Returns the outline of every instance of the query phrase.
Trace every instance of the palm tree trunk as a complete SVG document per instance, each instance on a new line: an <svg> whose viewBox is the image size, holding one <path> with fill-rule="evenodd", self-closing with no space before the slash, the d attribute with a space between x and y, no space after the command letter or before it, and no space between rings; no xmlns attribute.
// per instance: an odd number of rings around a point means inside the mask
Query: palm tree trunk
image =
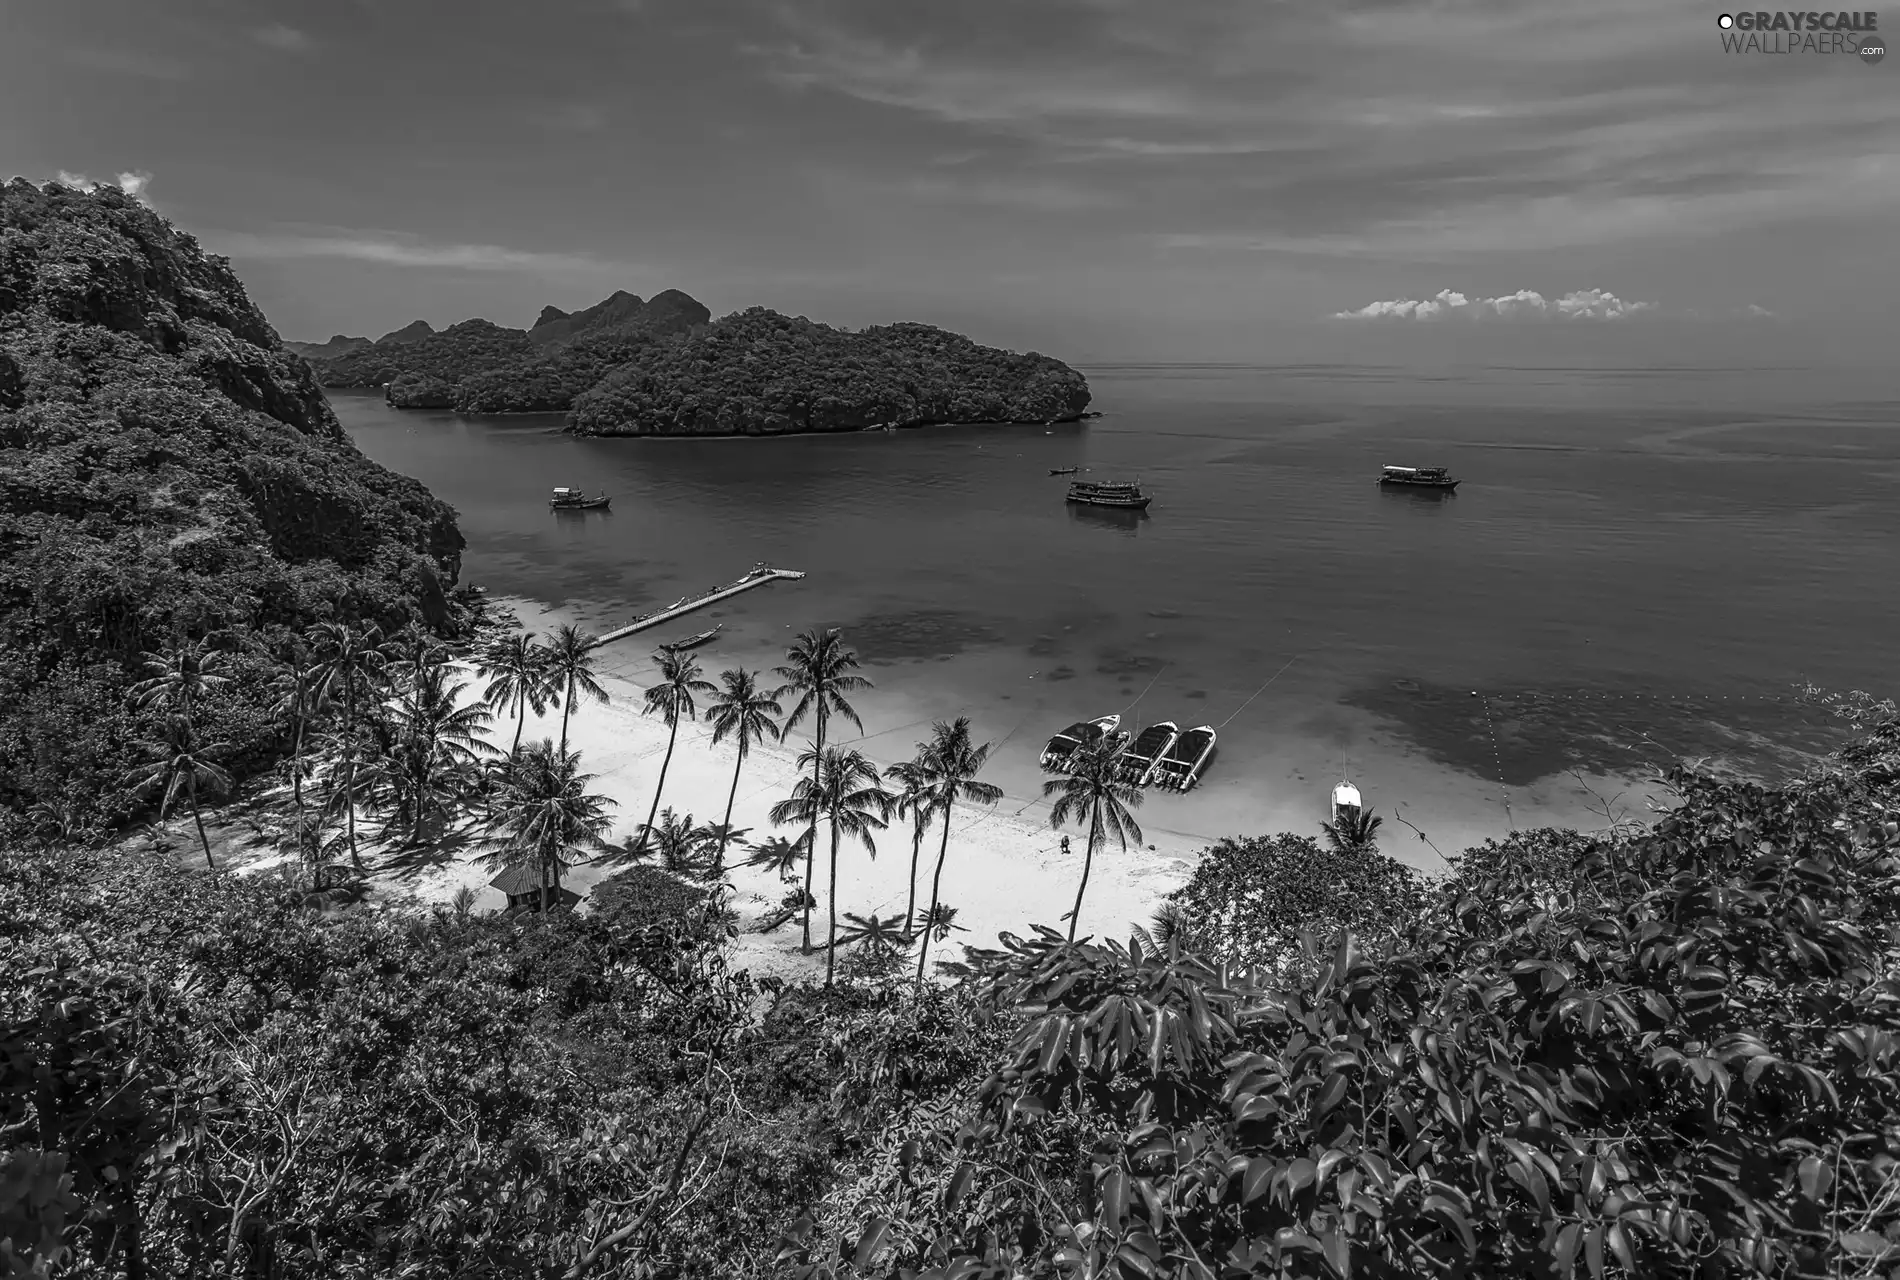
<svg viewBox="0 0 1900 1280"><path fill-rule="evenodd" d="M300 820L304 815L305 808L302 787L303 773L302 759L306 716L299 710L296 719L293 744L293 794L295 806ZM304 694L300 683L295 690L295 695L301 705Z"/></svg>
<svg viewBox="0 0 1900 1280"><path fill-rule="evenodd" d="M939 854L933 876L931 894L931 904L920 946L920 951L916 979L917 991L921 993L925 972L925 962L930 939L929 935L930 923L935 918L938 906L941 875L946 860L951 811L951 807L946 805L942 814L943 828Z"/></svg>
<svg viewBox="0 0 1900 1280"><path fill-rule="evenodd" d="M208 868L215 870L215 865L201 816L197 798L195 775L188 782L188 797L197 831L206 854Z"/></svg>
<svg viewBox="0 0 1900 1280"><path fill-rule="evenodd" d="M547 920L549 909L549 881L551 876L552 868L546 861L544 856L541 867L540 886L540 914L543 924Z"/></svg>
<svg viewBox="0 0 1900 1280"><path fill-rule="evenodd" d="M573 678L570 673L566 683L563 701L563 713L560 748L564 756L568 737L568 723L573 697Z"/></svg>
<svg viewBox="0 0 1900 1280"><path fill-rule="evenodd" d="M347 815L346 819L348 843L353 868L359 875L364 873L357 842L356 823L356 802L354 768L353 761L346 785L344 800Z"/></svg>
<svg viewBox="0 0 1900 1280"><path fill-rule="evenodd" d="M645 824L640 831L636 853L644 852L660 802L666 775L674 748L677 731L678 715L672 715L670 721L669 742L660 773L652 806Z"/></svg>
<svg viewBox="0 0 1900 1280"><path fill-rule="evenodd" d="M817 816L815 811L807 835L807 853L804 885L805 897L803 909L803 954L809 954L812 949L811 928L811 907L814 900L811 893L815 867L815 839ZM817 788L822 758L825 723L824 705L821 699L818 705L814 751L814 792Z"/></svg>
<svg viewBox="0 0 1900 1280"><path fill-rule="evenodd" d="M837 904L836 899L839 833L836 814L831 816L830 867L828 896L829 924L827 952L826 990L832 989L835 964L837 924Z"/></svg>
<svg viewBox="0 0 1900 1280"><path fill-rule="evenodd" d="M914 911L916 896L916 883L921 841L924 831L921 815L914 817L912 858L910 863L909 886L906 915L906 931L914 928Z"/></svg>
<svg viewBox="0 0 1900 1280"><path fill-rule="evenodd" d="M525 723L526 691L525 687L517 691L517 723L511 746L510 755L511 760L518 753L520 740Z"/></svg>
<svg viewBox="0 0 1900 1280"><path fill-rule="evenodd" d="M1100 810L1099 802L1092 812L1089 839L1085 854L1085 863L1074 907L1069 919L1068 942L1073 943L1084 895L1092 866L1092 859L1099 835L1100 827Z"/></svg>
<svg viewBox="0 0 1900 1280"><path fill-rule="evenodd" d="M724 870L724 859L730 834L732 811L736 794L736 789L745 755L744 744L742 737L731 785L714 866L715 875L722 875Z"/></svg>

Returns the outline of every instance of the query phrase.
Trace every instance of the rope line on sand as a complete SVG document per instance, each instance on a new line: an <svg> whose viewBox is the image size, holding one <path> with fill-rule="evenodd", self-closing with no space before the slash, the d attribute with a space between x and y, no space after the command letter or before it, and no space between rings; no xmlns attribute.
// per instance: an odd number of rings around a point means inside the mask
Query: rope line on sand
<svg viewBox="0 0 1900 1280"><path fill-rule="evenodd" d="M1172 663L1171 662L1164 662L1162 666L1137 698L1124 709L1123 716L1130 715L1151 690L1160 677Z"/></svg>
<svg viewBox="0 0 1900 1280"><path fill-rule="evenodd" d="M1225 720L1215 727L1223 728L1243 711L1251 702L1259 697L1261 693L1302 655L1297 653L1290 659L1265 682Z"/></svg>

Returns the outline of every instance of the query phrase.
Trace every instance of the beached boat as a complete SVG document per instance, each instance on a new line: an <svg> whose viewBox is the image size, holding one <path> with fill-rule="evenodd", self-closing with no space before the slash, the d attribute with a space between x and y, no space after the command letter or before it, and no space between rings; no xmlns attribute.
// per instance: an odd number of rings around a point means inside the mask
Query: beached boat
<svg viewBox="0 0 1900 1280"><path fill-rule="evenodd" d="M1066 499L1069 503L1125 509L1145 509L1152 501L1151 497L1142 493L1138 484L1119 482L1077 482L1071 483Z"/></svg>
<svg viewBox="0 0 1900 1280"><path fill-rule="evenodd" d="M1217 732L1210 726L1199 726L1181 734L1163 758L1156 763L1150 785L1185 792L1197 784L1215 748Z"/></svg>
<svg viewBox="0 0 1900 1280"><path fill-rule="evenodd" d="M1053 476L1072 474L1078 473L1082 468L1076 467L1066 467L1064 468L1056 468L1050 469L1049 474Z"/></svg>
<svg viewBox="0 0 1900 1280"><path fill-rule="evenodd" d="M1118 735L1120 716L1112 714L1094 720L1073 724L1051 738L1040 758L1043 768L1055 768L1083 747L1093 747Z"/></svg>
<svg viewBox="0 0 1900 1280"><path fill-rule="evenodd" d="M1383 467L1378 484L1384 485L1447 490L1455 490L1460 481L1449 476L1445 467L1420 468L1388 465Z"/></svg>
<svg viewBox="0 0 1900 1280"><path fill-rule="evenodd" d="M1363 808L1361 794L1350 781L1343 780L1334 788L1332 802L1333 820L1335 824L1349 823L1358 817Z"/></svg>
<svg viewBox="0 0 1900 1280"><path fill-rule="evenodd" d="M604 494L590 499L579 488L555 487L552 492L550 507L559 510L608 508L610 501L609 495Z"/></svg>
<svg viewBox="0 0 1900 1280"><path fill-rule="evenodd" d="M712 628L679 641L667 644L661 644L660 649L667 651L682 651L702 645L713 639L723 627L722 623L716 625Z"/></svg>
<svg viewBox="0 0 1900 1280"><path fill-rule="evenodd" d="M1148 727L1138 735L1123 756L1121 775L1123 780L1139 786L1147 784L1157 764L1172 747L1180 735L1179 726L1173 722L1165 721Z"/></svg>

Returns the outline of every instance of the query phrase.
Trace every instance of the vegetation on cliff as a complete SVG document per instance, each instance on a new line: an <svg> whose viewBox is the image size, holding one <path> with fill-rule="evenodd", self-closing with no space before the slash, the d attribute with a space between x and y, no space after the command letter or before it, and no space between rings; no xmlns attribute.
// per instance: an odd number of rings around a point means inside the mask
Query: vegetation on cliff
<svg viewBox="0 0 1900 1280"><path fill-rule="evenodd" d="M383 387L406 375L414 379L428 379L452 385L483 371L492 370L533 354L534 349L525 331L500 327L486 320L472 318L441 331L410 335L407 330L388 335L375 343L313 365L322 386L338 388Z"/></svg>
<svg viewBox="0 0 1900 1280"><path fill-rule="evenodd" d="M649 352L575 400L569 425L581 434L760 434L857 429L872 425L971 422L1041 422L1073 418L1086 411L1090 397L1084 376L1053 358L980 346L967 338L923 324L895 324L852 332L754 307Z"/></svg>
<svg viewBox="0 0 1900 1280"><path fill-rule="evenodd" d="M17 180L0 189L0 806L58 827L118 821L144 806L128 773L146 741L166 738L175 708L158 699L133 707L126 691L154 675L146 656L176 640L235 635L228 674L243 695L218 701L192 729L199 744L216 744L219 766L242 775L283 749L259 673L314 622L372 619L392 629L412 620L447 628L462 542L452 511L415 482L367 461L347 439L302 360L286 351L225 264L116 187L87 192Z"/></svg>

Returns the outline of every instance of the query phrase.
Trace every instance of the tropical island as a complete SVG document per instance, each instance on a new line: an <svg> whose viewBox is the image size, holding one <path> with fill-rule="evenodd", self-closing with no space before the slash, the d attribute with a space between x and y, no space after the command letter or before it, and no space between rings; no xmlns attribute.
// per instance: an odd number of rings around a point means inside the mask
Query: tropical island
<svg viewBox="0 0 1900 1280"><path fill-rule="evenodd" d="M370 344L338 336L311 362L321 385L334 388L382 388L393 407L479 413L566 412L570 431L588 435L759 435L966 423L1049 423L1086 417L1091 396L1084 376L1054 358L981 346L962 336L919 323L877 326L853 332L757 307L712 321L708 309L684 293L669 289L647 301L623 291L573 315L547 307L530 330L509 329L475 318L436 332L420 321Z"/></svg>
<svg viewBox="0 0 1900 1280"><path fill-rule="evenodd" d="M985 726L949 720L885 761L841 741L877 692L838 630L803 631L773 671L703 671L690 653L662 649L631 699L601 673L594 639L565 624L536 636L457 579L462 542L451 512L422 488L363 459L227 266L128 195L14 181L0 190L0 679L0 1256L11 1274L53 1277L689 1277L1003 1280L1008 1277L1884 1275L1900 1257L1900 711L1862 694L1812 695L1842 718L1844 745L1777 787L1676 768L1669 812L1588 831L1515 831L1424 877L1382 851L1378 817L1215 842L1139 922L1101 897L1105 868L1141 847L1140 804L1112 745L1078 751L1042 782L1052 817L1082 848L1037 880L1011 853L1027 826L969 822L1001 810ZM938 892L959 862L1013 898L1030 923L991 938L972 928L978 903ZM902 910L839 910L875 839L910 880ZM472 886L492 875L511 906L487 912ZM586 769L612 751L637 762L613 778ZM564 887L580 867L605 872L584 899Z"/></svg>

